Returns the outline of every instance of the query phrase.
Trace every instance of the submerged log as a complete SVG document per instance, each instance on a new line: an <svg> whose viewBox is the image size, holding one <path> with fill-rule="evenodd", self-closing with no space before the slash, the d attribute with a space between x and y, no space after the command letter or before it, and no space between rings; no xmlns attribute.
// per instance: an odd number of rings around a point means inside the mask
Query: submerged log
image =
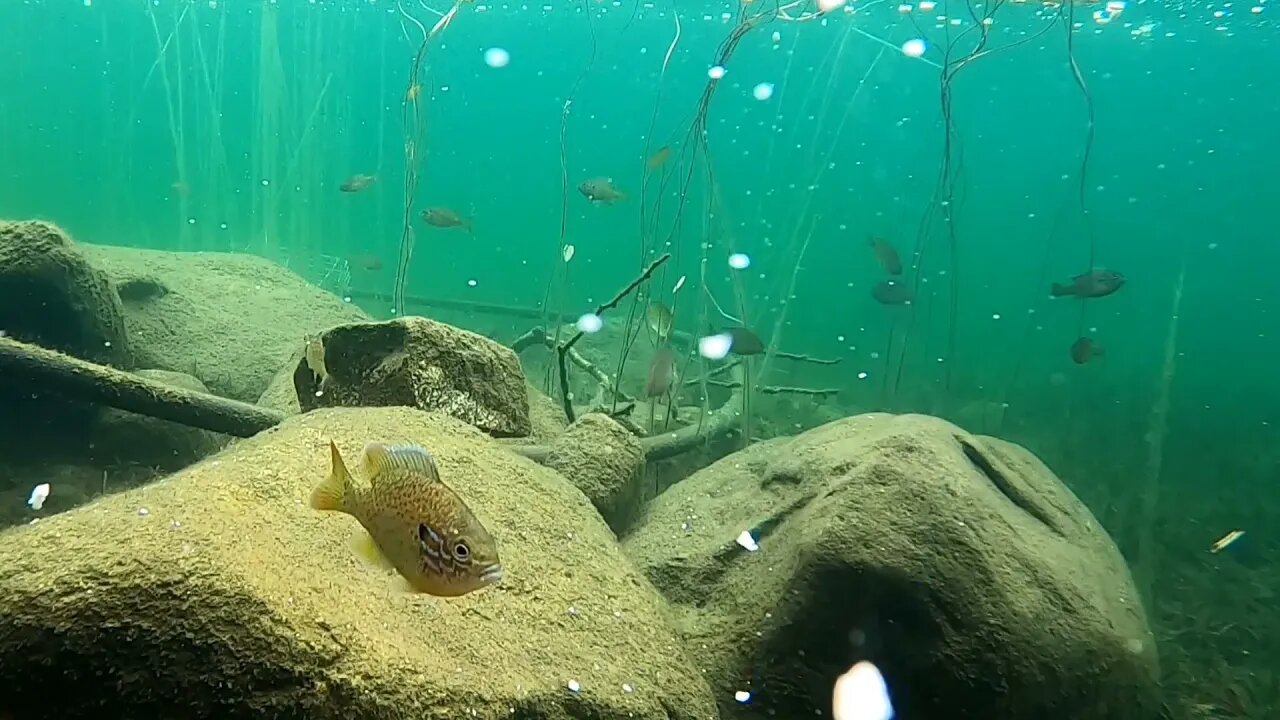
<svg viewBox="0 0 1280 720"><path fill-rule="evenodd" d="M159 383L131 373L86 361L49 349L0 336L0 383L22 387L32 392L54 393L68 398L97 403L122 410L238 437L250 437L282 422L286 415L273 409ZM710 413L702 423L641 439L647 461L651 462L676 456L730 431L736 426L738 408L730 403ZM546 446L505 443L512 450L538 462L544 461L548 453Z"/></svg>
<svg viewBox="0 0 1280 720"><path fill-rule="evenodd" d="M123 410L239 437L249 437L276 425L285 418L281 413L254 405L156 382L128 372L88 362L59 352L5 337L0 337L0 376L6 384L22 384L34 391L55 393L65 397L98 403Z"/></svg>

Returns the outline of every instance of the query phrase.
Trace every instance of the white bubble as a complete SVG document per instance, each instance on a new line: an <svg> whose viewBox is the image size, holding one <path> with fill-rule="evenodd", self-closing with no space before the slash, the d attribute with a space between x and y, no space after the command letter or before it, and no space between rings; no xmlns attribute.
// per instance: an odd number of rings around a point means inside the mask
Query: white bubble
<svg viewBox="0 0 1280 720"><path fill-rule="evenodd" d="M484 56L484 60L487 65L493 68L500 68L505 67L509 64L510 58L509 52L501 48L494 47L485 51Z"/></svg>
<svg viewBox="0 0 1280 720"><path fill-rule="evenodd" d="M818 7L823 12L829 12L837 9L845 5L847 0L818 0Z"/></svg>
<svg viewBox="0 0 1280 720"><path fill-rule="evenodd" d="M40 510L49 495L51 488L50 483L43 483L35 486L31 492L30 496L27 503L33 510Z"/></svg>
<svg viewBox="0 0 1280 720"><path fill-rule="evenodd" d="M833 690L832 713L834 720L890 720L895 716L884 678L875 666L866 660L857 663L837 679Z"/></svg>
<svg viewBox="0 0 1280 720"><path fill-rule="evenodd" d="M749 256L743 253L735 253L729 256L728 262L730 267L737 270L745 270L750 266L751 262Z"/></svg>
<svg viewBox="0 0 1280 720"><path fill-rule="evenodd" d="M905 42L902 46L902 53L908 57L917 58L924 56L926 48L925 40L916 38Z"/></svg>
<svg viewBox="0 0 1280 720"><path fill-rule="evenodd" d="M753 97L759 101L764 101L769 99L773 96L774 86L772 83L763 82L756 85L753 89Z"/></svg>
<svg viewBox="0 0 1280 720"><path fill-rule="evenodd" d="M865 379L868 377L868 373L864 372L860 372L856 375L858 379Z"/></svg>
<svg viewBox="0 0 1280 720"><path fill-rule="evenodd" d="M722 79L725 75L726 71L724 67L718 65L716 66L712 66L708 71L708 77L713 80L717 80Z"/></svg>
<svg viewBox="0 0 1280 720"><path fill-rule="evenodd" d="M479 284L478 283L475 279L472 279L467 281L467 285L470 287L475 287Z"/></svg>
<svg viewBox="0 0 1280 720"><path fill-rule="evenodd" d="M603 325L603 320L600 316L593 313L588 313L583 315L577 320L576 325L577 329L583 333L592 334L601 330Z"/></svg>
<svg viewBox="0 0 1280 720"><path fill-rule="evenodd" d="M700 338L698 342L698 350L700 355L705 358L715 360L720 360L727 356L732 346L732 336L728 333L720 333L722 334L713 335Z"/></svg>

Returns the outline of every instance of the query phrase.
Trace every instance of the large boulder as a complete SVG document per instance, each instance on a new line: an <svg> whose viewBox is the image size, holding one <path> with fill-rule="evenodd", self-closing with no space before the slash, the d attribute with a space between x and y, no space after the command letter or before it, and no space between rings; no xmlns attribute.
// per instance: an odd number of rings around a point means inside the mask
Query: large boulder
<svg viewBox="0 0 1280 720"><path fill-rule="evenodd" d="M84 254L85 246L76 244L56 225L40 221L9 222L0 220L0 330L17 339L58 350L82 359L130 370L134 363L120 300L108 276L93 266Z"/></svg>
<svg viewBox="0 0 1280 720"><path fill-rule="evenodd" d="M1117 549L1084 505L1032 453L1010 443L971 434L935 417L876 414L838 420L795 437L763 442L721 460L669 489L656 499L624 545L628 553L677 607L686 639L721 698L738 689L753 691L748 713L764 717L809 717L829 713L833 680L856 660L871 659L885 675L900 717L999 720L1143 720L1156 714L1158 667L1155 644L1128 569ZM734 542L743 530L751 530L760 548L753 553Z"/></svg>
<svg viewBox="0 0 1280 720"><path fill-rule="evenodd" d="M26 720L119 717L245 718L562 718L711 719L717 713L706 683L685 657L664 616L662 599L623 555L587 498L556 473L518 456L459 420L406 408L325 409L297 416L169 478L0 534L0 716ZM506 575L503 583L455 599L402 594L384 571L356 559L347 545L358 524L348 516L311 510L305 502L313 486L329 472L329 441L353 459L367 442L418 443L431 449L446 481L496 537Z"/></svg>
<svg viewBox="0 0 1280 720"><path fill-rule="evenodd" d="M128 370L135 364L120 302L111 281L85 258L83 245L76 244L56 225L38 221L16 222L0 221L0 334L56 350L83 359ZM99 412L96 406L45 393L38 387L0 380L0 455L9 456L24 452L46 457L85 446Z"/></svg>
<svg viewBox="0 0 1280 720"><path fill-rule="evenodd" d="M114 281L123 304L125 322L139 366L181 372L199 378L213 393L247 402L256 401L274 374L306 336L343 323L370 319L362 310L309 283L291 271L268 260L244 253L172 252L122 247L83 245L87 258Z"/></svg>
<svg viewBox="0 0 1280 720"><path fill-rule="evenodd" d="M481 335L422 317L406 317L386 322L349 324L332 328L310 341L293 374L295 395L303 412L322 407L404 406L447 413L497 437L526 437L531 429L526 382L518 359L512 350Z"/></svg>

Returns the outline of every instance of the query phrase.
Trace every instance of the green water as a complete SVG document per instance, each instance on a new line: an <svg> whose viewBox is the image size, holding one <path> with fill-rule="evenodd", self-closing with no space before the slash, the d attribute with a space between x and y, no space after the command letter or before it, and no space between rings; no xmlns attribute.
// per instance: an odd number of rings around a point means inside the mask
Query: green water
<svg viewBox="0 0 1280 720"><path fill-rule="evenodd" d="M1265 3L1132 3L1106 23L1095 21L1096 4L1067 10L941 2L931 12L864 0L821 19L787 21L763 0L742 7L759 20L723 55L745 12L734 3L580 3L465 5L429 44L418 76L410 71L424 34L449 6L357 0L318 2L50 0L0 5L5 72L0 73L0 218L52 220L80 241L170 250L252 252L287 264L378 317L432 311L411 298L489 303L577 317L609 299L660 253L672 253L646 292L675 306L678 328L694 333L725 324L707 297L781 350L840 361L826 366L772 361L762 384L839 389L835 398L757 405L777 426L809 427L821 417L879 410L935 414L1034 450L1090 506L1134 567L1162 648L1168 685L1193 705L1212 685L1242 684L1257 712L1280 706L1280 628L1269 618L1280 578L1275 569L1280 388L1275 378L1280 176L1280 9ZM897 246L918 299L908 307L882 307L869 292L884 275L867 244L873 235ZM1087 270L1092 262L1129 278L1118 294L1087 301L1048 298L1048 286ZM507 341L540 320L443 312L441 318ZM403 269L407 308L393 304L405 230L407 169L418 176L408 215L415 244ZM598 175L611 178L628 199L608 207L588 203L576 186ZM432 206L448 207L474 222L474 233L427 227L417 213ZM1212 541L1235 528L1249 531L1237 555L1208 555ZM1085 334L1106 354L1077 366L1067 348ZM363 193L341 193L337 186L356 173L377 176ZM416 136L405 98L415 83L423 131ZM675 150L662 168L646 172L646 157L665 145ZM509 64L493 68L485 59L493 47L507 51ZM925 39L924 57L907 57L902 44ZM732 253L749 256L749 268L730 268ZM416 138L417 162L406 161L406 139ZM717 83L707 73L723 60L726 73ZM975 18L992 18L985 40ZM629 300L605 322L625 319Z"/></svg>

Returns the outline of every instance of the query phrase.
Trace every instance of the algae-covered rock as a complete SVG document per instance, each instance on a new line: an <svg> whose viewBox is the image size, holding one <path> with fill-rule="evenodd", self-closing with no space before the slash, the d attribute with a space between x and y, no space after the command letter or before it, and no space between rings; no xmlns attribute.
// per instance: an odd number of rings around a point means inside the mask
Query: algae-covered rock
<svg viewBox="0 0 1280 720"><path fill-rule="evenodd" d="M725 458L676 485L655 500L624 547L682 613L681 628L721 699L736 688L753 691L748 713L777 718L811 717L829 712L833 680L856 660L871 659L884 673L900 717L964 720L1143 720L1156 714L1158 667L1155 644L1122 555L1082 503L1035 457L1019 446L965 432L944 421L923 416L877 414L845 418L797 436L758 444ZM755 530L760 550L749 553L734 542L741 531Z"/></svg>
<svg viewBox="0 0 1280 720"><path fill-rule="evenodd" d="M536 440L545 441L556 437L566 429L568 422L562 406L538 389L526 383L526 393L528 401L531 428L530 437Z"/></svg>
<svg viewBox="0 0 1280 720"><path fill-rule="evenodd" d="M228 436L160 419L106 407L93 431L92 440L93 454L100 462L123 461L148 465L164 471L177 470L219 450L230 441ZM147 379L185 389L205 393L209 392L202 382L188 375L169 371L144 369L134 373Z"/></svg>
<svg viewBox="0 0 1280 720"><path fill-rule="evenodd" d="M714 719L716 708L701 674L690 665L664 620L662 599L626 559L587 499L558 474L511 453L480 432L454 419L407 408L325 409L289 418L283 424L159 482L0 534L0 714L28 720L118 717L245 718L635 718L639 720ZM354 459L366 442L420 443L432 450L443 476L497 539L505 572L504 583L453 599L400 593L387 573L356 558L347 545L359 524L348 516L311 510L305 502L313 485L329 472L329 441Z"/></svg>
<svg viewBox="0 0 1280 720"><path fill-rule="evenodd" d="M606 415L595 413L579 418L551 443L545 464L561 473L583 492L617 533L622 534L629 528L639 510L643 499L642 491L644 452L637 437Z"/></svg>
<svg viewBox="0 0 1280 720"><path fill-rule="evenodd" d="M56 225L39 221L12 222L0 221L0 330L17 339L58 350L82 359L128 370L135 365L119 298L106 274L94 268L83 254L85 246L76 244Z"/></svg>
<svg viewBox="0 0 1280 720"><path fill-rule="evenodd" d="M293 378L297 398L303 412L319 407L406 406L449 414L497 437L524 437L531 431L525 375L513 351L483 336L422 317L407 317L385 322L347 324L323 332L307 353L315 353L298 363Z"/></svg>
<svg viewBox="0 0 1280 720"><path fill-rule="evenodd" d="M282 366L305 336L339 324L369 319L360 309L311 284L293 272L266 259L241 253L175 252L85 244L84 254L113 280L123 301L124 318L140 366L182 372L198 378L215 394L248 402L257 401L275 372Z"/></svg>

